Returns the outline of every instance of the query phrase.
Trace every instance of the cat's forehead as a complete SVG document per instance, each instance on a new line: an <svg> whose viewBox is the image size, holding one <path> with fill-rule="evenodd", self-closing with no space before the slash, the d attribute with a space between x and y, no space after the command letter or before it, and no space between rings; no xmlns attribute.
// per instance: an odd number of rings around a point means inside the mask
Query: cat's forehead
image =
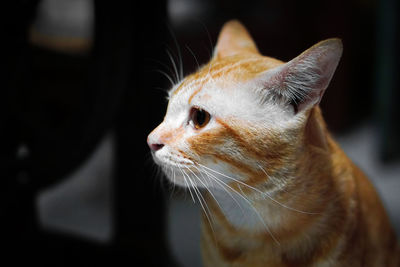
<svg viewBox="0 0 400 267"><path fill-rule="evenodd" d="M252 79L259 74L282 64L284 63L273 58L252 54L248 55L237 55L221 59L215 58L196 72L190 75L186 78L169 92L170 98L176 95L180 94L184 97L188 92L197 93L204 88L215 87L228 90L235 87L235 84L242 83ZM190 101L193 97L193 94L188 100Z"/></svg>

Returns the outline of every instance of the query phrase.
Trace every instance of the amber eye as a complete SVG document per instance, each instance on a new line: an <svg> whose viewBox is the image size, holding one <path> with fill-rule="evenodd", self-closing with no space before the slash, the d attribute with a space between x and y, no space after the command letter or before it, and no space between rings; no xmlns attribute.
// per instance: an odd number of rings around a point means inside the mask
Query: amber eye
<svg viewBox="0 0 400 267"><path fill-rule="evenodd" d="M193 123L193 127L194 125L195 129L199 129L202 128L207 125L207 124L210 120L210 114L206 111L202 109L197 107L193 107L190 112L190 118Z"/></svg>

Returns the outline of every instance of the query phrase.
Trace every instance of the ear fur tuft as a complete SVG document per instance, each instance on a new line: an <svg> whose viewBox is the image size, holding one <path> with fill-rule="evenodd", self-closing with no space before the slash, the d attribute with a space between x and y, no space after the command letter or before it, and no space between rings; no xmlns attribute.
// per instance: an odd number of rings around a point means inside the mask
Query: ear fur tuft
<svg viewBox="0 0 400 267"><path fill-rule="evenodd" d="M264 88L268 90L270 94L272 93L273 97L281 99L295 107L294 108L296 113L302 110L307 109L319 103L332 77L340 59L342 52L342 42L338 39L328 39L313 46L294 59L274 69L267 71L264 75Z"/></svg>

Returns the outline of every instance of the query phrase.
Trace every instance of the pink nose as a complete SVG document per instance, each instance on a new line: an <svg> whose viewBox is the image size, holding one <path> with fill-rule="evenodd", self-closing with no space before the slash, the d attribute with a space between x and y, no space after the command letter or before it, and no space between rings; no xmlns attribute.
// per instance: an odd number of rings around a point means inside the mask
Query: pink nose
<svg viewBox="0 0 400 267"><path fill-rule="evenodd" d="M150 149L155 152L161 149L164 145L162 144L149 144Z"/></svg>
<svg viewBox="0 0 400 267"><path fill-rule="evenodd" d="M147 142L150 148L153 152L155 152L161 149L164 145L165 144L155 143L154 143L148 139Z"/></svg>

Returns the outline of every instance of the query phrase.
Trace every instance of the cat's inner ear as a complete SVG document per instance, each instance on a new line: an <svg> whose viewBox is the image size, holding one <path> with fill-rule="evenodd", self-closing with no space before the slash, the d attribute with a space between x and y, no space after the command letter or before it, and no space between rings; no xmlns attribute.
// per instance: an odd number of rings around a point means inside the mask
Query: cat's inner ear
<svg viewBox="0 0 400 267"><path fill-rule="evenodd" d="M236 54L249 53L258 53L258 50L253 40L250 35L246 29L239 21L235 20L231 20L224 25L219 35L217 43L214 54L214 57L221 58L231 56Z"/></svg>
<svg viewBox="0 0 400 267"><path fill-rule="evenodd" d="M259 76L258 78L261 83L263 93L266 93L276 99L280 99L293 106L296 113L300 111L308 109L316 105L320 102L323 95L332 77L340 59L342 52L342 43L340 39L328 39L313 46L292 60L278 67L267 71Z"/></svg>

